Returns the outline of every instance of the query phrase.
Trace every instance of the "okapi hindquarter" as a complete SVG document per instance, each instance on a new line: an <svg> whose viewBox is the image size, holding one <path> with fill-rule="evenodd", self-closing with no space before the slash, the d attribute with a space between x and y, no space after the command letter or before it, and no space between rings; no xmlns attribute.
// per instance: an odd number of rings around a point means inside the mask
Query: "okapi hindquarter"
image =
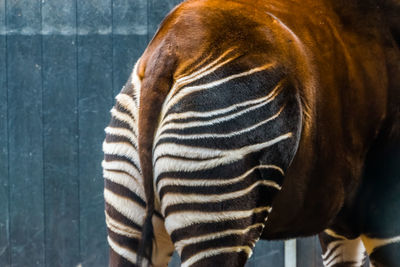
<svg viewBox="0 0 400 267"><path fill-rule="evenodd" d="M396 205L400 191L400 171L397 165L400 151L399 109L400 70L399 49L380 8L351 5L347 9L331 0L311 1L253 1L191 0L181 4L168 15L135 67L128 82L117 97L103 147L105 155L104 163L106 218L110 251L110 266L166 265L174 248L179 252L183 266L243 266L258 239L281 239L316 234L328 228L321 236L326 267L351 262L361 264L364 260L364 246L377 266L391 266L383 255L393 254L393 248L382 250L382 246L398 243L400 232L395 222L375 223L371 215L396 217L400 212ZM386 206L377 210L365 204ZM348 254L341 254L343 261L337 256L348 247ZM383 185L391 186L386 197Z"/></svg>

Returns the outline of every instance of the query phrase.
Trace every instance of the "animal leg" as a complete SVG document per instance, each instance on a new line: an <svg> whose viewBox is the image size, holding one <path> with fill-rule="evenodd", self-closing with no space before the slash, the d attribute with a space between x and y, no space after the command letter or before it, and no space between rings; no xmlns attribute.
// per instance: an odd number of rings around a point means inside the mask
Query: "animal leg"
<svg viewBox="0 0 400 267"><path fill-rule="evenodd" d="M323 262L325 267L348 267L346 266L357 267L364 266L366 260L366 256L365 249L363 245L360 237L352 238L348 238L344 236L340 235L329 229L326 229L324 232L320 233L319 238L321 243L323 254Z"/></svg>

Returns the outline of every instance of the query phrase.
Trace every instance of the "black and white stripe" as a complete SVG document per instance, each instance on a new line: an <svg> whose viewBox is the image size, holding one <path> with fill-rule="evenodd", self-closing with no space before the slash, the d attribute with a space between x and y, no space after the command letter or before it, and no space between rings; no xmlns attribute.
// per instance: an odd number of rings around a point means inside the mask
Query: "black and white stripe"
<svg viewBox="0 0 400 267"><path fill-rule="evenodd" d="M299 115L287 106L292 104L284 94L288 84L276 63L271 62L256 66L250 66L240 62L237 50L233 48L212 59L208 57L185 74L176 79L162 106L159 123L154 137L153 160L157 212L153 219L157 239L164 235L158 247L167 246L170 241L165 232L169 233L182 259L182 266L194 266L209 259L215 260L221 255L236 255L243 262L248 258L263 229L265 221L272 208L272 198L281 188L284 171L290 160L282 161L269 155L266 151L279 145L294 144L293 138L298 134L298 128L284 125L281 116L289 114ZM144 221L146 202L138 152L138 114L141 83L135 66L131 79L116 99L116 106L111 110L112 120L106 131L106 139L103 146L105 157L103 163L105 182L106 219L109 233L108 240L113 252L134 264ZM164 258L153 264L168 260L171 249L167 249Z"/></svg>
<svg viewBox="0 0 400 267"><path fill-rule="evenodd" d="M329 228L320 234L320 238L322 246L323 252L322 258L325 267L338 267L342 266L361 267L365 266L367 258L367 254L364 247L363 243L360 237L349 238L338 234L331 230Z"/></svg>
<svg viewBox="0 0 400 267"><path fill-rule="evenodd" d="M398 164L400 141L398 98L398 51L378 4L364 15L359 8L322 1L316 5L310 1L300 6L317 10L322 16L304 16L292 2L278 4L258 2L256 6L245 1L232 1L228 6L222 1L187 1L169 15L136 66L126 86L117 97L103 147L105 155L103 163L105 183L104 192L111 266L138 266L142 258L145 265L165 266L174 248L179 252L183 266L243 266L261 235L265 238L288 238L315 233L329 227L347 234L326 230L320 234L325 266L363 266L368 252L371 263L377 266L396 266L400 247L398 205L399 178ZM367 17L376 19L376 23L364 23ZM156 242L151 243L153 228ZM268 218L269 229L263 229Z"/></svg>
<svg viewBox="0 0 400 267"><path fill-rule="evenodd" d="M366 235L360 235L371 262L371 267L378 266L396 266L398 263L398 252L400 248L400 236L395 236L383 238L384 237L373 237Z"/></svg>
<svg viewBox="0 0 400 267"><path fill-rule="evenodd" d="M103 149L105 156L102 163L105 182L104 194L106 209L106 220L108 231L108 241L111 251L110 266L121 264L124 266L136 263L138 247L145 215L146 203L140 164L138 153L138 113L139 103L138 99L140 92L141 82L137 75L137 65L136 65L131 77L123 90L116 98L116 104L111 111L111 121L109 125L105 130L106 134L106 138L103 144ZM156 243L159 248L151 261L156 265L160 262L167 262L173 250L172 245L163 225L163 217L157 211L153 217L153 224L156 231ZM143 261L146 266L149 262L148 258Z"/></svg>
<svg viewBox="0 0 400 267"><path fill-rule="evenodd" d="M281 189L285 166L281 166L279 159L271 158L270 162L264 161L259 155L278 144L285 143L298 133L284 127L276 127L283 113L287 112L287 100L282 96L287 83L283 77L279 78L279 67L274 63L267 63L260 66L242 66L235 61L238 57L233 48L215 60L176 80L162 107L159 126L154 139L153 162L155 183L161 206L161 212L165 217L165 226L181 256L183 266L193 266L204 263L208 260L215 262L219 256L236 255L239 261L245 261L249 256L262 231L267 216L271 210L273 196ZM274 83L265 77L273 77Z"/></svg>

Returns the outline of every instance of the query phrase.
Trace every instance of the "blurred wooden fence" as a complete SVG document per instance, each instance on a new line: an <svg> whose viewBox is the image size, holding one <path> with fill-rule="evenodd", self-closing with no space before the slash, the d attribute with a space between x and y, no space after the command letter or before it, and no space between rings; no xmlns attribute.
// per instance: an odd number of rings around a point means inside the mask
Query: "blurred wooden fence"
<svg viewBox="0 0 400 267"><path fill-rule="evenodd" d="M113 104L113 99L127 79L136 60L143 51L164 15L180 1L172 0L0 0L0 266L90 266L106 266L108 254L104 219L102 190L103 186L102 173L100 165L102 158L101 146L104 136L103 130L109 120L109 111ZM283 242L259 242L248 266L267 266L280 267L287 266L314 267L321 266L318 243L314 237L290 243L285 247ZM178 266L178 260L174 258L170 266Z"/></svg>

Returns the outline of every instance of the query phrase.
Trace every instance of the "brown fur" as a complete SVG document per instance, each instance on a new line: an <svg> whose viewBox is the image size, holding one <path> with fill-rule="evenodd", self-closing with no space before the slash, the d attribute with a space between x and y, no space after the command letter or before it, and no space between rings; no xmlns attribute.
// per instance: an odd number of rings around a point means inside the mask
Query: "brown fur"
<svg viewBox="0 0 400 267"><path fill-rule="evenodd" d="M141 59L139 72L143 80L140 101L139 128L139 153L145 184L148 217L152 215L154 208L154 196L151 154L154 133L156 129L161 106L175 78L181 75L192 65L214 51L223 51L237 45L244 53L258 51L266 53L284 65L289 78L296 86L301 95L304 121L301 142L295 158L287 173L282 191L274 202L274 207L263 234L263 238L276 239L315 234L331 225L340 211L352 203L359 187L367 153L378 135L384 122L393 127L399 123L400 57L399 50L395 42L399 32L398 18L394 14L386 18L382 5L372 1L360 3L323 0L285 1L277 0L261 1L192 0L184 3L168 16ZM400 134L397 128L393 130L393 138L400 139Z"/></svg>

